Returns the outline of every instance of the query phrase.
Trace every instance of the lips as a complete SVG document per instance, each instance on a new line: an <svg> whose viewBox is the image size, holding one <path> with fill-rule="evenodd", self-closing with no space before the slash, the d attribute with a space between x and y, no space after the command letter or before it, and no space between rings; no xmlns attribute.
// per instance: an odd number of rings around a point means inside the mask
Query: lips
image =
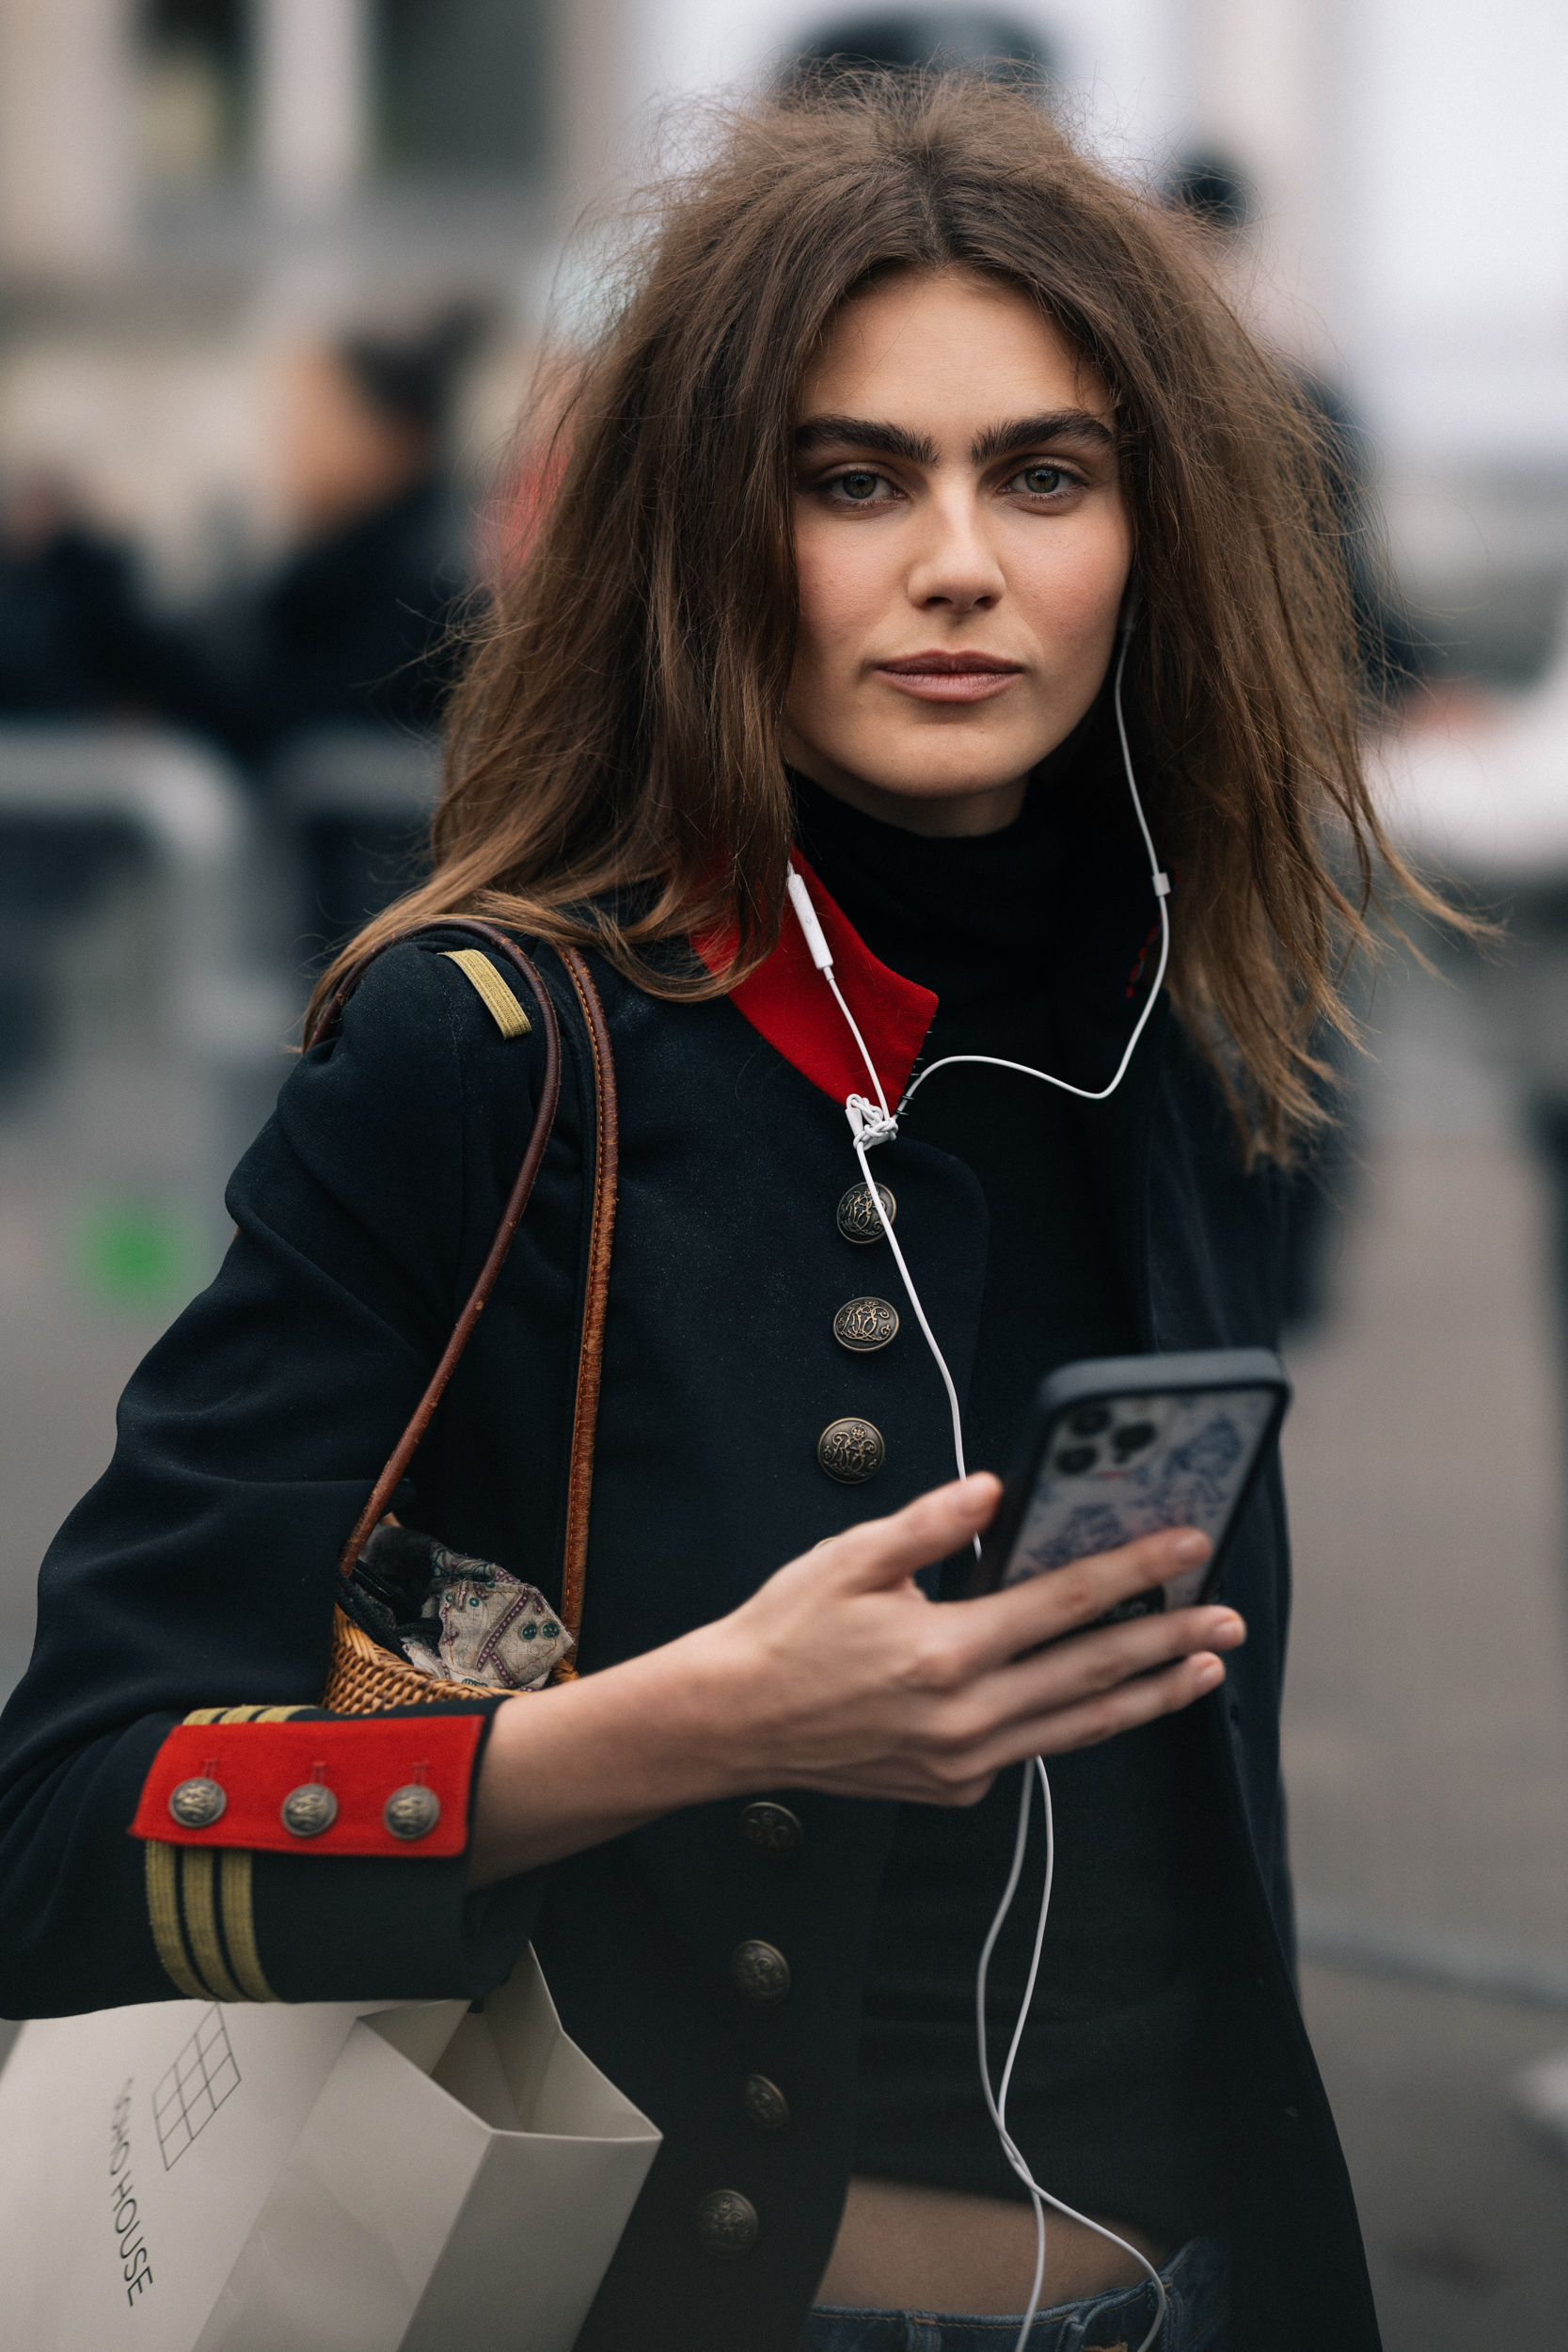
<svg viewBox="0 0 1568 2352"><path fill-rule="evenodd" d="M929 650L877 664L878 674L897 691L919 699L936 702L967 702L988 699L1006 691L1014 680L1023 675L1022 665L997 656L975 651Z"/></svg>
<svg viewBox="0 0 1568 2352"><path fill-rule="evenodd" d="M975 673L1018 675L1022 664L984 653L968 651L953 652L930 651L881 663L878 667L892 675L958 675Z"/></svg>

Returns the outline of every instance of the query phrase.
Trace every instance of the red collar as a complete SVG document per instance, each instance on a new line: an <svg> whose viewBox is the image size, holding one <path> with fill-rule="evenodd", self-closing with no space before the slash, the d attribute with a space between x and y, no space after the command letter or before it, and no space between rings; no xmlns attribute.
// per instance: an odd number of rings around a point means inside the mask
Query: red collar
<svg viewBox="0 0 1568 2352"><path fill-rule="evenodd" d="M816 969L796 915L786 902L778 945L761 967L730 992L730 1001L754 1029L802 1075L841 1105L850 1093L873 1096L869 1074L825 977ZM897 975L874 958L797 850L793 853L794 867L804 879L834 961L834 975L865 1041L892 1109L896 1108L939 1004L935 993ZM727 942L719 934L692 944L709 970L721 969Z"/></svg>

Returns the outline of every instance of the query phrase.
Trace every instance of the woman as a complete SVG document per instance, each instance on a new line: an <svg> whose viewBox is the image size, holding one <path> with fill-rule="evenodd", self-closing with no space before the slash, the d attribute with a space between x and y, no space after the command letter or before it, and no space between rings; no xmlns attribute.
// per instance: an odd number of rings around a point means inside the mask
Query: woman
<svg viewBox="0 0 1568 2352"><path fill-rule="evenodd" d="M1293 1996L1276 1738L1288 1583L1277 1467L1247 1515L1216 1605L1135 1618L1041 1649L1204 1551L1180 1530L994 1597L956 1597L1040 1374L1079 1357L1272 1340L1284 1158L1313 1101L1303 1038L1335 1009L1330 967L1362 924L1330 880L1330 834L1386 857L1357 764L1351 622L1330 510L1302 412L1158 211L1080 160L1025 97L961 80L869 79L758 112L670 202L640 278L577 377L542 511L455 704L433 880L362 936L478 914L531 944L559 1005L567 1070L553 1137L507 1265L396 1505L399 1520L558 1597L597 1130L591 1044L557 948L585 947L606 1006L619 1093L619 1179L578 1679L356 1723L306 1717L363 1836L309 1851L267 1803L292 1724L181 1719L244 1702L309 1709L326 1678L336 1558L474 1279L520 1160L544 1065L497 959L437 929L386 954L294 1073L232 1186L233 1248L127 1391L115 1464L66 1526L44 1570L39 1653L6 1721L4 2010L56 2012L209 1988L229 1997L483 1996L532 1937L569 2030L666 2135L580 2344L758 2351L1010 2344L1030 2292L1033 2217L988 2127L973 2060L974 1967L1010 1859L1021 1758L1056 1758L1057 1890L1010 2122L1043 2185L1124 2240L1053 2217L1038 2347L1141 2342L1155 2311L1139 2253L1168 2281L1165 2347L1376 2345L1350 2190ZM947 1401L857 1182L843 1105L867 1073L784 894L793 856L890 1104L917 1062L981 1052L1101 1089L1148 1010L1125 1083L1098 1104L975 1064L938 1073L877 1155L905 1251L964 1406L970 1477L954 1485ZM1174 893L1169 988L1149 1007L1159 912L1127 795L1108 688L1119 642L1134 767ZM220 1786L231 1826L219 1870L165 1804L179 1771ZM444 1846L395 1850L373 1807L401 1782L434 1793ZM1028 1962L1030 1898L996 1951L994 2026L1009 2025Z"/></svg>

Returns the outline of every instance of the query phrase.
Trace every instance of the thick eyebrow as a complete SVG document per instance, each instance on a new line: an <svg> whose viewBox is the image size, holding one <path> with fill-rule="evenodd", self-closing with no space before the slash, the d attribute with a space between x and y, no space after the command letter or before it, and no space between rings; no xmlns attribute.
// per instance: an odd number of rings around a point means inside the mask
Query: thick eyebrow
<svg viewBox="0 0 1568 2352"><path fill-rule="evenodd" d="M795 436L796 452L803 455L828 446L862 449L899 458L923 467L933 467L939 462L936 445L926 436L912 434L889 422L832 414L811 418L799 427Z"/></svg>
<svg viewBox="0 0 1568 2352"><path fill-rule="evenodd" d="M930 469L940 463L936 444L929 438L886 421L831 414L810 418L798 428L795 437L796 453L804 455L826 447L849 448L878 453ZM1116 449L1116 437L1101 421L1085 410L1062 410L991 425L976 438L972 450L972 463L980 467L1015 452L1064 441L1076 441L1106 452Z"/></svg>
<svg viewBox="0 0 1568 2352"><path fill-rule="evenodd" d="M1086 411L1063 410L993 425L976 438L972 451L972 461L978 467L1016 452L1066 441L1076 441L1108 453L1116 448L1116 437L1103 421Z"/></svg>

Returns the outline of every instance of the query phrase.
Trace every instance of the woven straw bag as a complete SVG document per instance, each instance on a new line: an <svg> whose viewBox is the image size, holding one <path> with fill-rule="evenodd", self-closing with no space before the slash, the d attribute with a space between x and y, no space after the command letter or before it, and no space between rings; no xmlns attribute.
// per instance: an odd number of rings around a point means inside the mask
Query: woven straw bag
<svg viewBox="0 0 1568 2352"><path fill-rule="evenodd" d="M545 1042L545 1065L533 1124L515 1180L488 1254L424 1393L375 1484L339 1559L340 1585L346 1582L370 1534L383 1518L428 1426L500 1271L530 1197L551 1132L560 1090L561 1040L553 1003L531 959L501 931L474 918L452 918L396 934L351 967L306 1041L312 1046L330 1035L372 963L390 947L431 933L471 932L521 977L537 1009ZM603 1006L584 958L568 946L558 951L580 1006L591 1051L595 1104L594 1177L573 1432L560 1618L576 1644L581 1622L594 1454L617 1186L618 1127L613 1062ZM321 1704L339 1713L362 1715L472 1693L473 1684L432 1678L382 1647L338 1606L334 1613L330 1667ZM553 1670L556 1680L571 1679L577 1668L564 1659Z"/></svg>

